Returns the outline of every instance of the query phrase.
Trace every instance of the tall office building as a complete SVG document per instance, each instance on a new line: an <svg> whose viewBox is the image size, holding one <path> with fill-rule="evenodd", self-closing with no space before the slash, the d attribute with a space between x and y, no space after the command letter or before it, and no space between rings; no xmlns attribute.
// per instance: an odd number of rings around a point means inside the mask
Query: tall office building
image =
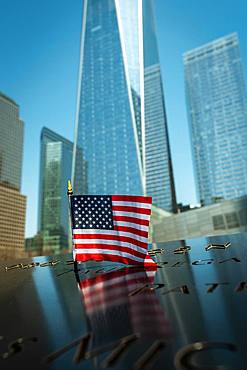
<svg viewBox="0 0 247 370"><path fill-rule="evenodd" d="M0 93L0 122L1 126L0 137L0 183L15 189L20 190L21 186L22 159L23 157L23 135L24 125L23 121L19 117L19 106L11 99L4 94Z"/></svg>
<svg viewBox="0 0 247 370"><path fill-rule="evenodd" d="M168 137L162 84L153 15L152 0L85 0L83 18L77 116L73 171L74 184L77 181L76 192L84 192L83 184L76 180L82 171L76 162L76 154L78 150L82 151L88 166L87 173L88 193L129 194L143 194L152 195L155 204L168 210L175 210L175 195Z"/></svg>
<svg viewBox="0 0 247 370"><path fill-rule="evenodd" d="M0 258L17 258L25 256L24 245L25 221L26 201L26 197L20 193L21 183L23 144L23 135L24 123L19 117L19 106L10 98L0 92Z"/></svg>
<svg viewBox="0 0 247 370"><path fill-rule="evenodd" d="M238 38L237 34L233 33L185 53L183 58L184 62L186 92L188 113L190 125L192 149L197 186L198 197L205 204L210 204L219 198L232 199L247 194L247 97L240 55Z"/></svg>
<svg viewBox="0 0 247 370"><path fill-rule="evenodd" d="M43 248L42 253L48 253L50 252L54 254L59 253L63 250L69 249L68 243L69 221L69 211L67 195L67 183L71 176L72 157L73 149L73 143L45 127L43 127L41 134L40 172L39 195L38 232L42 235L43 243Z"/></svg>

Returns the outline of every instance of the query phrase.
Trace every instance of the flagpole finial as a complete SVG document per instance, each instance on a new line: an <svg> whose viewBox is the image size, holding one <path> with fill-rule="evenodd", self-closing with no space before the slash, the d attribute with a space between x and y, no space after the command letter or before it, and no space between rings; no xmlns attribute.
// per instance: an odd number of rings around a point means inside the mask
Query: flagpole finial
<svg viewBox="0 0 247 370"><path fill-rule="evenodd" d="M72 195L73 193L71 182L72 181L68 180L68 188L67 193L68 195Z"/></svg>

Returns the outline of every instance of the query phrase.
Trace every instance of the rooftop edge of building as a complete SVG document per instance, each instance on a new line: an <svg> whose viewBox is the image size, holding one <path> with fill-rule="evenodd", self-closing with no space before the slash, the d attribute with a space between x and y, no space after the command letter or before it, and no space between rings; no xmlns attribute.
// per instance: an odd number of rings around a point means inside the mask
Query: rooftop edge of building
<svg viewBox="0 0 247 370"><path fill-rule="evenodd" d="M200 46L183 53L183 61L186 62L190 61L190 60L195 57L199 57L202 55L197 55L200 53L212 51L220 45L224 45L228 46L227 43L237 41L239 40L237 31L229 34L216 39Z"/></svg>
<svg viewBox="0 0 247 370"><path fill-rule="evenodd" d="M18 108L19 108L19 105L12 99L6 95L2 92L0 90L0 98L2 98L8 102L14 105Z"/></svg>
<svg viewBox="0 0 247 370"><path fill-rule="evenodd" d="M70 145L74 145L73 142L59 134L49 128L45 126L43 126L41 130L41 140L45 135L56 142L61 142L66 143Z"/></svg>

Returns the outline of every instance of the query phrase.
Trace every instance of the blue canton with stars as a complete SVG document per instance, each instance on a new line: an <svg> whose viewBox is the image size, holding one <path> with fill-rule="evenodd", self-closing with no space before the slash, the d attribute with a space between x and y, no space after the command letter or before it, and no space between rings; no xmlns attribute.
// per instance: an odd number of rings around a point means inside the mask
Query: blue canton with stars
<svg viewBox="0 0 247 370"><path fill-rule="evenodd" d="M113 222L112 205L112 201L111 196L107 195L76 195L70 197L71 201L71 209L72 225L73 229L94 229L113 230L114 228Z"/></svg>

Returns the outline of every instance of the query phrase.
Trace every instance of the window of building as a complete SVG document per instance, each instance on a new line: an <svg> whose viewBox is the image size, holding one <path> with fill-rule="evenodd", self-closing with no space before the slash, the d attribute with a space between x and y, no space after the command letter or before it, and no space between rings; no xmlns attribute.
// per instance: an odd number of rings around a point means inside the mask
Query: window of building
<svg viewBox="0 0 247 370"><path fill-rule="evenodd" d="M233 213L229 213L225 214L226 222L227 222L227 226L228 228L232 228L239 227L240 226L237 214L236 212L231 212Z"/></svg>
<svg viewBox="0 0 247 370"><path fill-rule="evenodd" d="M223 215L217 215L212 217L214 230L217 230L226 229L224 220Z"/></svg>

